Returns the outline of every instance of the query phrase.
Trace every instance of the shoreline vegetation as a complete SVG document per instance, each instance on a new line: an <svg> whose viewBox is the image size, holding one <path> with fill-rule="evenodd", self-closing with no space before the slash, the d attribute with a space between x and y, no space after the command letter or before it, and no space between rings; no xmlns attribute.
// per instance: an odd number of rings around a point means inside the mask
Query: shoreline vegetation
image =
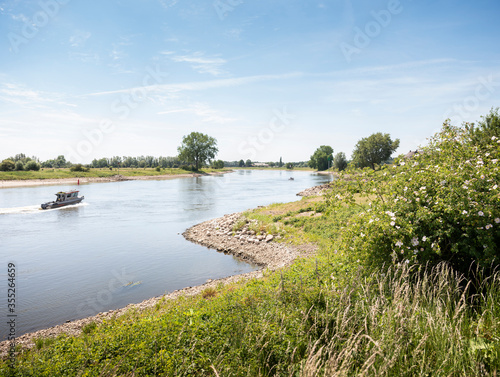
<svg viewBox="0 0 500 377"><path fill-rule="evenodd" d="M233 172L233 170L228 168L222 169L206 169L194 172L174 168L170 169L162 169L158 171L155 169L122 169L110 171L111 170L92 169L88 172L72 172L68 169L51 169L47 171L29 172L0 172L0 188L6 188L43 185L71 184L79 184L106 182L112 182L134 180L153 180L192 177L197 177L205 175L218 175Z"/></svg>
<svg viewBox="0 0 500 377"><path fill-rule="evenodd" d="M195 172L174 168L157 170L152 168L140 169L115 169L111 171L107 169L92 169L88 172L73 172L68 169L52 169L37 171L24 171L0 172L0 188L9 188L33 186L66 184L71 185L93 183L99 183L125 181L132 180L155 180L204 176L205 175L219 175L227 173L231 173L237 170L281 170L293 172L294 170L299 171L313 171L321 175L337 175L337 173L332 171L314 171L314 169L304 168L299 168L292 170L288 170L285 168L244 168L205 169Z"/></svg>
<svg viewBox="0 0 500 377"><path fill-rule="evenodd" d="M20 351L34 348L41 339L52 339L60 335L75 336L80 335L85 327L91 324L100 324L106 321L113 320L131 311L141 312L153 308L166 300L173 300L183 297L198 295L221 286L263 277L266 272L273 271L291 264L296 258L310 255L315 252L317 246L310 244L297 246L271 242L274 237L264 237L246 227L245 231L232 236L232 229L239 223L246 220L243 213L234 213L200 223L186 230L183 235L187 240L215 250L229 254L249 263L256 265L260 269L247 273L234 275L218 279L208 279L206 283L196 286L179 289L161 296L150 298L136 304L130 304L123 308L102 312L92 316L71 321L48 328L24 334L16 338L16 343ZM6 340L0 343L0 357L4 358L8 355L10 342ZM258 224L255 219L252 224Z"/></svg>
<svg viewBox="0 0 500 377"><path fill-rule="evenodd" d="M85 324L78 336L59 335L55 338L35 338L30 351L18 346L10 368L6 360L0 362L0 370L16 376L130 376L134 375L299 376L498 376L500 371L500 273L498 261L500 240L500 142L498 114L494 113L478 126L453 127L447 122L419 152L376 169L358 169L342 173L326 187L309 189L299 201L273 204L199 224L183 233L187 239L259 264L262 269L235 280L209 282L190 295L181 294L174 300L160 298L143 310L133 309Z"/></svg>

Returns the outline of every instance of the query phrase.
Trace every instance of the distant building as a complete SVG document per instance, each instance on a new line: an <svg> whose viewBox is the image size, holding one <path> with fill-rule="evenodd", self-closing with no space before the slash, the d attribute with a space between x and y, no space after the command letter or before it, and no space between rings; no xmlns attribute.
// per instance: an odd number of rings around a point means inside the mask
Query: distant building
<svg viewBox="0 0 500 377"><path fill-rule="evenodd" d="M419 154L422 152L417 150L413 151L410 150L404 157L406 159L412 158L413 157L417 154Z"/></svg>
<svg viewBox="0 0 500 377"><path fill-rule="evenodd" d="M252 165L255 167L269 167L269 165L267 163L255 162Z"/></svg>

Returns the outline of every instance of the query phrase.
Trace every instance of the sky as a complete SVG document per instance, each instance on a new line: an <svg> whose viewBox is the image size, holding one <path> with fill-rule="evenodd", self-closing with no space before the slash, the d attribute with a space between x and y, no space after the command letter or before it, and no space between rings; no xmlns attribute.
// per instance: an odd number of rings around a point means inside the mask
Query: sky
<svg viewBox="0 0 500 377"><path fill-rule="evenodd" d="M358 140L377 132L387 133L401 141L395 155L406 153L425 144L448 117L454 125L477 121L493 107L500 107L500 22L500 2L496 0L266 0L87 0L0 0L0 160L21 153L47 160L62 154L73 163L89 163L95 158L118 156L175 156L184 136L194 131L207 134L217 139L219 151L217 158L228 161L247 159L254 161L307 161L319 145L330 145L335 153L344 152L349 159Z"/></svg>

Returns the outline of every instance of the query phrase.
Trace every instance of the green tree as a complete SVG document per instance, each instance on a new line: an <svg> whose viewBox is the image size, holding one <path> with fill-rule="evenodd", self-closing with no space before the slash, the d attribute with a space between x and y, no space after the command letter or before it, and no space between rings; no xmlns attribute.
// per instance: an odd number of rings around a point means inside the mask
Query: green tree
<svg viewBox="0 0 500 377"><path fill-rule="evenodd" d="M68 163L65 158L64 155L59 155L55 161L55 167L59 168L63 168L67 166Z"/></svg>
<svg viewBox="0 0 500 377"><path fill-rule="evenodd" d="M194 164L196 171L207 162L214 158L218 151L216 139L205 134L197 132L193 132L190 134L183 137L182 144L178 149L179 155L179 159L189 163Z"/></svg>
<svg viewBox="0 0 500 377"><path fill-rule="evenodd" d="M17 160L15 164L15 169L16 171L20 171L24 170L24 165L22 161L21 160Z"/></svg>
<svg viewBox="0 0 500 377"><path fill-rule="evenodd" d="M342 171L346 169L348 164L345 153L344 152L340 152L336 154L333 161L333 166L340 171Z"/></svg>
<svg viewBox="0 0 500 377"><path fill-rule="evenodd" d="M399 139L392 141L389 134L383 134L379 132L371 135L358 141L353 152L353 160L356 166L361 167L370 167L375 171L375 165L383 162L389 159L393 152L395 152L399 146Z"/></svg>
<svg viewBox="0 0 500 377"><path fill-rule="evenodd" d="M224 161L220 160L217 160L212 162L212 167L215 169L220 169L224 168L225 164L224 166Z"/></svg>
<svg viewBox="0 0 500 377"><path fill-rule="evenodd" d="M31 160L27 162L25 166L25 170L31 170L36 171L40 170L41 165L35 161L33 160Z"/></svg>
<svg viewBox="0 0 500 377"><path fill-rule="evenodd" d="M333 148L329 146L323 145L318 148L310 158L309 166L316 169L320 171L328 169L329 160L333 160Z"/></svg>
<svg viewBox="0 0 500 377"><path fill-rule="evenodd" d="M252 163L250 159L247 159L245 163L246 168L247 167L251 167L252 165Z"/></svg>
<svg viewBox="0 0 500 377"><path fill-rule="evenodd" d="M294 167L293 163L289 162L290 163L286 163L286 169L292 170Z"/></svg>
<svg viewBox="0 0 500 377"><path fill-rule="evenodd" d="M239 167L244 167L245 165L245 163L243 159L241 159L238 164Z"/></svg>
<svg viewBox="0 0 500 377"><path fill-rule="evenodd" d="M0 165L0 171L11 171L15 169L15 164L12 160L8 159L6 160L4 160Z"/></svg>
<svg viewBox="0 0 500 377"><path fill-rule="evenodd" d="M279 166L280 167L284 166L283 165L282 161L282 157L280 157Z"/></svg>

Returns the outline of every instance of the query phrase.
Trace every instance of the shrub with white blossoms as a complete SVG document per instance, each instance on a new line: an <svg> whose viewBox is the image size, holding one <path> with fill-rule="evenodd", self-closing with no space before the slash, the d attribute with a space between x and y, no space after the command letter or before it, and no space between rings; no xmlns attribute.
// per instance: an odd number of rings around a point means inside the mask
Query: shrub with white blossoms
<svg viewBox="0 0 500 377"><path fill-rule="evenodd" d="M459 271L466 272L473 261L484 267L498 264L500 260L500 168L498 162L500 158L500 144L497 136L481 139L480 145L471 125L456 128L445 122L442 130L431 139L429 145L410 159L403 159L392 167L386 167L377 172L365 172L347 183L341 179L333 184L335 196L328 196L328 203L333 207L348 202L355 203L356 195L366 196L370 202L369 210L360 213L352 218L340 241L343 250L350 250L356 260L363 256L366 263L389 261L405 262L410 261L421 263L447 261ZM365 234L363 238L358 237L361 232Z"/></svg>

